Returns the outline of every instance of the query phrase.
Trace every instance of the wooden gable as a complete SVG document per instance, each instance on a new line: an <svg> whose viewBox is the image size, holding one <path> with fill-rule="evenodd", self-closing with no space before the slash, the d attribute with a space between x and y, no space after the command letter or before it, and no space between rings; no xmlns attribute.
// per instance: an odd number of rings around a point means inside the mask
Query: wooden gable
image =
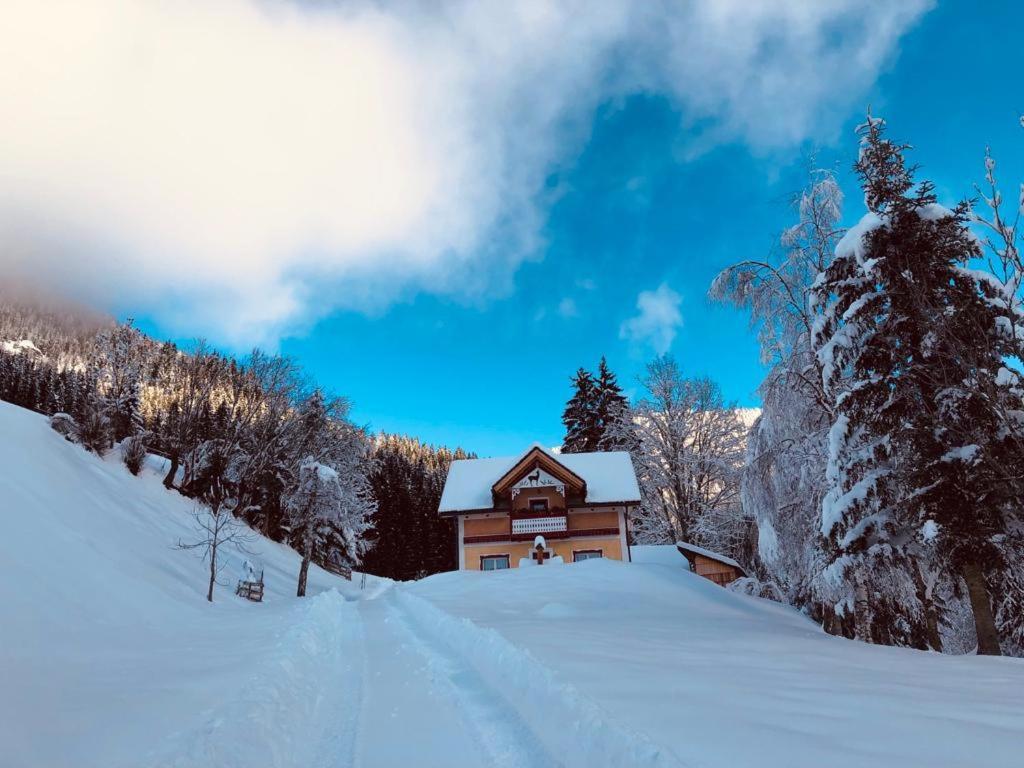
<svg viewBox="0 0 1024 768"><path fill-rule="evenodd" d="M512 487L531 474L540 470L564 485L567 490L571 489L582 496L586 495L586 482L580 477L541 448L535 446L526 452L522 458L492 486L492 493L495 498L511 491Z"/></svg>

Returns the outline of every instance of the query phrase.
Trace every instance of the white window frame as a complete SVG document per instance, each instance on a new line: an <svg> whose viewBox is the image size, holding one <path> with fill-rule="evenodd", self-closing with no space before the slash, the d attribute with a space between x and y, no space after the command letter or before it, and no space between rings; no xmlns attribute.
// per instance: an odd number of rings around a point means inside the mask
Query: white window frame
<svg viewBox="0 0 1024 768"><path fill-rule="evenodd" d="M505 570L511 568L511 558L510 553L494 553L496 554L480 555L480 571L486 571ZM506 565L504 568L492 568L488 569L484 567L484 561L492 559L496 560L504 558Z"/></svg>
<svg viewBox="0 0 1024 768"><path fill-rule="evenodd" d="M573 556L573 562L581 562L590 559L604 559L603 548L587 548L589 549L573 550L572 554ZM577 556L581 554L587 555L579 560Z"/></svg>

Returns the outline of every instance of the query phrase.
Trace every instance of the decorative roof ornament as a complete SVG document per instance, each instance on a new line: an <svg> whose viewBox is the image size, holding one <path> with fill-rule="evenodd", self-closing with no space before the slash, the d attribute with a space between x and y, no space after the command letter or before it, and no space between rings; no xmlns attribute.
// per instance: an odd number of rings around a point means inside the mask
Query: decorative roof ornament
<svg viewBox="0 0 1024 768"><path fill-rule="evenodd" d="M565 485L560 481L539 467L535 467L533 470L512 486L511 491L513 501L523 490L541 488L553 488L561 495L565 496Z"/></svg>

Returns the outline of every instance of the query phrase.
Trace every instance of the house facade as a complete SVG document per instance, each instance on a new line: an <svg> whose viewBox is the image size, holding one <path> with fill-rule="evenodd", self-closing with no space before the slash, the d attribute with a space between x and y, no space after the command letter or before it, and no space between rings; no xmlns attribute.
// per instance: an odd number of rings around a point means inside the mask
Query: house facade
<svg viewBox="0 0 1024 768"><path fill-rule="evenodd" d="M628 561L630 557L627 536L630 512L641 502L633 465L627 452L556 454L536 445L517 457L460 460L452 462L440 503L439 514L457 518L459 569L494 570L540 564L557 557L568 563L599 557Z"/></svg>

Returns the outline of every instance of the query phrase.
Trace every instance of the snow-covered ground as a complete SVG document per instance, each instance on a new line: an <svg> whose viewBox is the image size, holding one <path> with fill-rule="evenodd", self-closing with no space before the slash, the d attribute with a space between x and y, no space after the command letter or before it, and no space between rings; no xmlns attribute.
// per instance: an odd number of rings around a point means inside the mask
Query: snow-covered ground
<svg viewBox="0 0 1024 768"><path fill-rule="evenodd" d="M261 539L256 545L267 574L267 602L251 605L220 587L214 605L206 604L204 564L173 544L191 534L190 503L160 485L157 466L134 479L113 456L103 462L61 439L39 416L0 402L0 611L0 766L189 766L417 767L502 766L955 766L1020 764L1024 732L1024 662L1011 659L953 657L866 645L826 636L815 625L783 606L730 593L687 572L675 548L635 548L636 564L601 561L491 573L451 573L400 586L371 578L366 590L313 568L310 575L312 598L293 598L299 559L288 549ZM233 584L241 569L242 556L233 555L223 577Z"/></svg>

